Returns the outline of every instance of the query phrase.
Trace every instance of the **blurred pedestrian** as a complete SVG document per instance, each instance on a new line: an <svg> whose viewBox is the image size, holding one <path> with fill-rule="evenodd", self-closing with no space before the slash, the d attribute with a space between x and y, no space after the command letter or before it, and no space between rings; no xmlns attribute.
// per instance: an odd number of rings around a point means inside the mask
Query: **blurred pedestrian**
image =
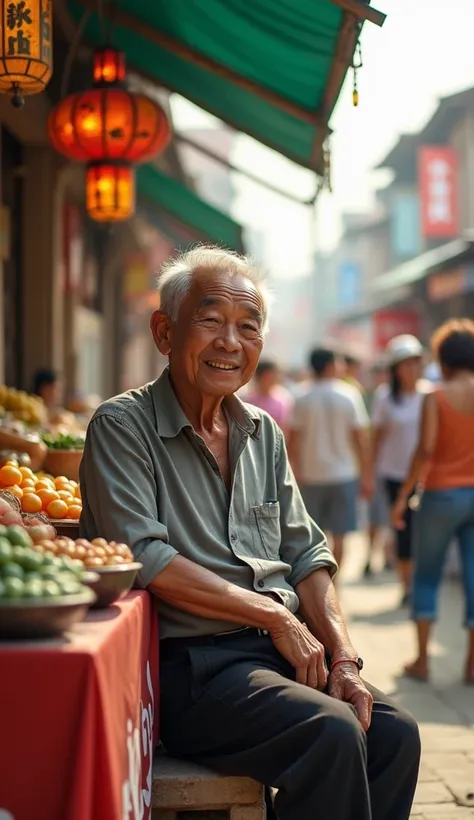
<svg viewBox="0 0 474 820"><path fill-rule="evenodd" d="M296 400L290 450L295 471L308 512L332 540L334 555L340 565L342 559L344 535L357 529L357 499L359 490L367 497L371 495L370 443L368 434L369 418L360 393L356 388L342 381L343 365L335 350L328 348L318 348L312 351L310 358L313 380L307 391Z"/></svg>
<svg viewBox="0 0 474 820"><path fill-rule="evenodd" d="M281 428L286 438L290 429L290 421L294 406L294 400L291 394L281 383L281 373L277 364L270 360L261 360L257 366L253 382L249 390L243 397L245 401L268 412Z"/></svg>
<svg viewBox="0 0 474 820"><path fill-rule="evenodd" d="M59 406L61 400L62 388L62 384L60 376L53 369L43 368L36 371L33 376L32 393L40 397L43 401L48 410L53 410Z"/></svg>
<svg viewBox="0 0 474 820"><path fill-rule="evenodd" d="M389 505L383 480L375 474L373 494L368 504L368 530L367 534L368 550L366 563L364 567L364 577L371 577L374 569L373 562L377 549L383 550L385 568L390 569L392 565L390 522ZM377 361L370 370L371 384L364 396L366 406L371 416L374 405L389 393L388 373L385 361Z"/></svg>
<svg viewBox="0 0 474 820"><path fill-rule="evenodd" d="M389 390L378 395L373 410L372 419L373 460L374 474L383 481L390 506L395 502L401 487L407 476L412 457L417 445L423 398L427 391L431 389L431 385L420 378L423 352L422 345L416 337L409 335L402 335L393 338L387 347L387 354L389 365ZM412 526L412 511L408 505L404 513L404 527L396 531L397 566L402 586L402 606L408 605L411 591L412 571L411 548Z"/></svg>
<svg viewBox="0 0 474 820"><path fill-rule="evenodd" d="M364 392L364 388L361 380L362 362L357 358L349 354L345 354L343 358L344 362L344 371L342 375L343 380L357 389L363 394Z"/></svg>
<svg viewBox="0 0 474 820"><path fill-rule="evenodd" d="M43 401L46 408L48 424L53 428L70 427L74 425L74 419L73 415L65 410L61 405L63 390L63 384L60 375L54 370L47 368L43 368L36 371L33 376L32 382L32 393L40 397Z"/></svg>
<svg viewBox="0 0 474 820"><path fill-rule="evenodd" d="M428 676L428 644L432 625L436 618L438 590L448 549L453 538L457 538L460 547L463 583L466 600L465 624L468 630L468 647L464 674L466 683L474 684L474 322L468 319L449 320L437 330L432 339L433 352L439 362L444 380L424 400L419 442L406 479L399 490L393 510L393 523L400 528L404 526L404 517L411 492L419 481L423 481L424 491L415 520L413 545L414 557L413 614L417 630L418 652L416 660L405 667L405 674L424 681Z"/></svg>

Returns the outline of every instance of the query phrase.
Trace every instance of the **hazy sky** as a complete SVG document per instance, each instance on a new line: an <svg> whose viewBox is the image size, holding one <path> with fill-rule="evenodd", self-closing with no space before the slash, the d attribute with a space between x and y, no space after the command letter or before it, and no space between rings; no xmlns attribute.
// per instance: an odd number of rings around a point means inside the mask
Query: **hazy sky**
<svg viewBox="0 0 474 820"><path fill-rule="evenodd" d="M315 211L274 195L238 175L234 175L239 194L234 209L234 216L242 222L263 232L265 237L265 262L277 276L293 276L309 272L315 248L330 249L337 241L342 211L368 210L372 201L372 193L379 177L371 170L395 142L400 133L418 130L433 112L438 98L474 84L474 50L472 46L473 0L373 0L371 4L388 14L383 29L366 23L362 38L363 67L359 73L360 106L353 109L351 97L352 72L350 71L332 119L332 171L333 193L321 195ZM315 177L244 135L238 139L234 157L236 163L272 181L303 198L312 196L315 185ZM208 124L213 119L180 98L172 106L178 129Z"/></svg>

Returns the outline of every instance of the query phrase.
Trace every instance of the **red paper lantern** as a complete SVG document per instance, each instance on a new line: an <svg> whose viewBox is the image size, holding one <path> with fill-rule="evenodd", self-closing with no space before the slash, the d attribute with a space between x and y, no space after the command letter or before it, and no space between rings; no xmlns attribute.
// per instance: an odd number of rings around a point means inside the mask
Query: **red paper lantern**
<svg viewBox="0 0 474 820"><path fill-rule="evenodd" d="M123 52L110 48L105 48L94 53L93 74L94 85L105 84L114 84L124 82L126 71L125 62L125 56Z"/></svg>
<svg viewBox="0 0 474 820"><path fill-rule="evenodd" d="M58 104L50 114L48 126L50 141L56 150L72 160L81 161L92 161L102 159L120 160L137 163L145 162L163 150L169 142L171 131L166 115L162 108L146 96L132 93L116 87L102 87L70 95Z"/></svg>
<svg viewBox="0 0 474 820"><path fill-rule="evenodd" d="M116 221L128 218L133 213L134 201L134 176L130 164L146 162L165 149L171 137L171 128L164 110L153 100L141 94L130 92L123 86L125 75L125 58L123 53L109 47L95 52L93 69L94 88L70 95L61 101L51 112L48 123L49 139L55 149L71 160L88 163L86 186L87 212L97 221Z"/></svg>
<svg viewBox="0 0 474 820"><path fill-rule="evenodd" d="M86 174L86 210L90 217L96 221L103 222L114 222L127 220L133 214L135 207L135 174L133 168L129 165L105 163L92 163L88 166Z"/></svg>

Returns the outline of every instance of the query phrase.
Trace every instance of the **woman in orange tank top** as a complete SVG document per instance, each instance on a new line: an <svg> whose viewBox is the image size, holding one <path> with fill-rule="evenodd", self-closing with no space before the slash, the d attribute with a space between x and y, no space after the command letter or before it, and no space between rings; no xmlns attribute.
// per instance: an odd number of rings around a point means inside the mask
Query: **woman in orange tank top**
<svg viewBox="0 0 474 820"><path fill-rule="evenodd" d="M468 630L468 644L464 678L466 683L474 685L474 322L466 319L448 321L437 330L432 339L433 351L440 365L444 381L434 392L426 396L423 407L419 443L413 458L410 471L392 511L392 521L396 527L403 526L403 515L413 488L421 482L424 491L415 519L413 535L414 577L413 582L413 617L417 627L418 655L415 661L405 666L405 675L426 681L429 672L428 657L428 645L432 625L436 618L438 592L447 551L453 537L458 540L461 557L463 583L466 602L465 626Z"/></svg>

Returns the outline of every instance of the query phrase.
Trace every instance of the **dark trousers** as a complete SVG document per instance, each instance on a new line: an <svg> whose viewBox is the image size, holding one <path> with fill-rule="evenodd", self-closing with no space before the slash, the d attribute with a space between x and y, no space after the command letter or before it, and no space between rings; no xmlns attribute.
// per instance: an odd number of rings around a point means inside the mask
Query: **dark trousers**
<svg viewBox="0 0 474 820"><path fill-rule="evenodd" d="M399 560L410 560L412 556L412 545L413 511L408 505L404 514L404 522L405 526L403 529L395 531L396 546L397 556ZM385 479L386 494L391 507L396 501L403 482L390 479Z"/></svg>
<svg viewBox="0 0 474 820"><path fill-rule="evenodd" d="M163 641L161 665L161 737L167 751L172 755L205 765L225 774L247 776L278 789L274 809L279 820L408 820L417 780L420 752L419 731L412 717L379 691L369 686L375 701L371 727L367 734L363 732L351 706L295 682L293 669L274 648L271 639L251 632L187 642Z"/></svg>

